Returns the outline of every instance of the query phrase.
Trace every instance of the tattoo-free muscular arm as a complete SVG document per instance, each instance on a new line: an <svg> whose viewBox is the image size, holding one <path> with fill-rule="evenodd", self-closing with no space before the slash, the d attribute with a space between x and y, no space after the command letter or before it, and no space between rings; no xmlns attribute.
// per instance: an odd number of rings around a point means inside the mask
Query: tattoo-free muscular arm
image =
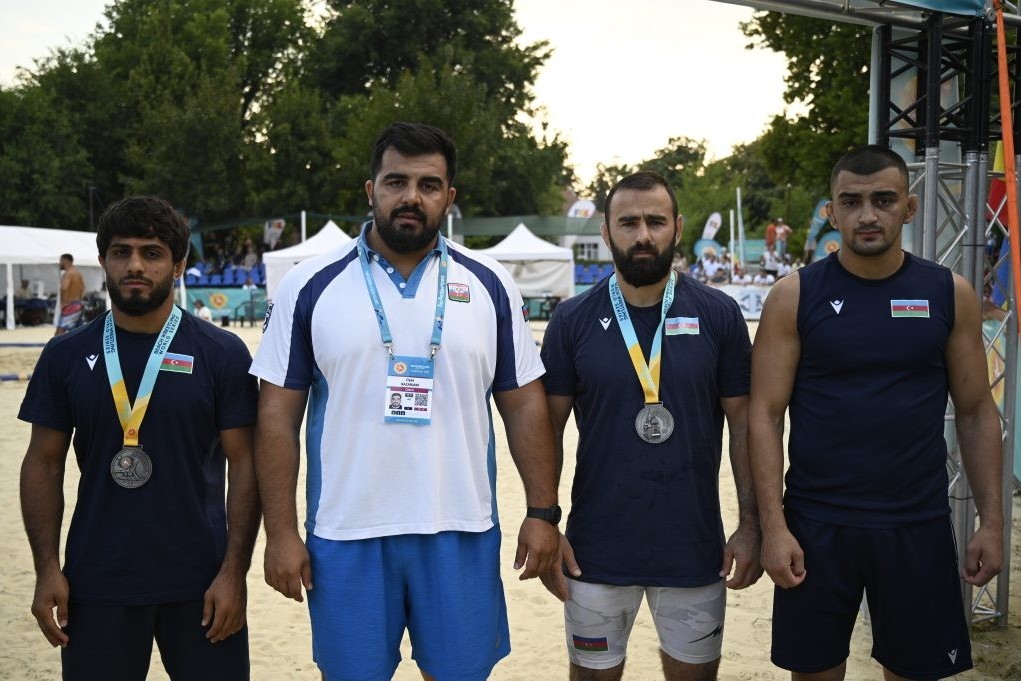
<svg viewBox="0 0 1021 681"><path fill-rule="evenodd" d="M69 637L60 629L66 625L68 617L67 605L69 596L69 586L60 569L59 539L64 507L63 484L66 459L71 437L69 433L33 424L30 442L21 468L20 491L23 518L32 553L36 576L36 585L32 611L43 634L52 645L66 646Z"/></svg>
<svg viewBox="0 0 1021 681"><path fill-rule="evenodd" d="M775 583L786 588L798 585L804 580L803 553L786 526L782 509L784 456L783 445L784 418L790 400L801 352L800 338L797 331L797 312L800 293L800 277L795 273L782 279L773 286L765 302L753 344L751 391L749 405L749 459L763 540L763 566Z"/></svg>
<svg viewBox="0 0 1021 681"><path fill-rule="evenodd" d="M981 523L968 545L965 557L964 579L972 584L983 585L993 578L1002 568L1002 436L999 415L990 391L985 352L982 339L979 301L973 289L960 277L954 274L955 304L955 323L948 340L946 358L950 395L954 403L956 429L962 457Z"/></svg>
<svg viewBox="0 0 1021 681"><path fill-rule="evenodd" d="M282 594L299 602L303 600L301 587L311 588L311 573L308 555L298 531L296 497L300 451L299 432L308 395L307 391L284 388L262 380L260 390L258 417L255 435L255 471L262 504L267 540L265 559L266 582Z"/></svg>

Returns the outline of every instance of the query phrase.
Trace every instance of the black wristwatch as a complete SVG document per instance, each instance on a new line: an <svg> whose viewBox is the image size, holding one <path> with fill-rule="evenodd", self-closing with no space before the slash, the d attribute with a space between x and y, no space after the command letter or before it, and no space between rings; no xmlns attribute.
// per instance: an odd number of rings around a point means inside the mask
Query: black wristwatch
<svg viewBox="0 0 1021 681"><path fill-rule="evenodd" d="M562 515L562 508L558 505L554 505L550 507L527 507L527 512L526 517L544 520L556 526L560 522Z"/></svg>

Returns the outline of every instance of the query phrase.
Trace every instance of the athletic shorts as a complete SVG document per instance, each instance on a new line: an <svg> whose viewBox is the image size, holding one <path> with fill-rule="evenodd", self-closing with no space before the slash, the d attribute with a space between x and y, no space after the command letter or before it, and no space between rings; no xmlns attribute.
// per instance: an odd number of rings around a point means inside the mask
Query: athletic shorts
<svg viewBox="0 0 1021 681"><path fill-rule="evenodd" d="M570 598L565 604L565 629L568 652L571 662L579 666L592 669L609 669L624 662L629 636L643 598L647 599L663 652L676 660L693 664L712 662L721 656L726 598L726 589L723 581L696 588L622 586L590 583L572 580L570 584Z"/></svg>
<svg viewBox="0 0 1021 681"><path fill-rule="evenodd" d="M496 663L510 652L507 614L499 568L500 532L498 525L483 533L450 532L428 535L400 535L352 541L332 541L310 535L307 542L311 560L313 590L308 592L314 659L328 681L364 681L391 678L400 661L400 645L405 628L409 631L413 656L419 667L440 681L480 681L488 677Z"/></svg>
<svg viewBox="0 0 1021 681"><path fill-rule="evenodd" d="M783 669L803 673L821 672L841 664L849 655L849 642L864 591L867 598L873 636L872 657L898 676L924 681L952 676L972 667L969 633L962 598L955 543L949 517L892 529L859 528L821 523L787 511L787 524L805 554L806 581L791 589L775 588L772 636L772 662Z"/></svg>
<svg viewBox="0 0 1021 681"><path fill-rule="evenodd" d="M64 629L69 638L68 645L61 649L63 681L144 681L147 677L154 638L158 645L164 668L173 681L245 681L249 679L249 652L247 627L224 640L212 644L205 636L209 626L202 627L203 600L144 606L101 606L70 603L68 613L68 626Z"/></svg>
<svg viewBox="0 0 1021 681"><path fill-rule="evenodd" d="M59 314L57 326L61 329L66 330L72 330L84 324L84 304L80 301L74 301L63 306Z"/></svg>

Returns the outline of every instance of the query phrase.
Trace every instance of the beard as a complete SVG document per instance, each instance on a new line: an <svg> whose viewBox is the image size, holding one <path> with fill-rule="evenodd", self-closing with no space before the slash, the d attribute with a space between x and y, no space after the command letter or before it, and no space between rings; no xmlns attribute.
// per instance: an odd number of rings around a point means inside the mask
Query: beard
<svg viewBox="0 0 1021 681"><path fill-rule="evenodd" d="M412 206L401 206L395 209L385 218L374 205L372 212L374 224L378 234L385 244L396 253L405 254L422 250L431 245L436 238L442 224L442 216L430 224L425 213L419 208ZM399 227L394 224L398 217L403 215L412 216L420 220L422 225L421 231L416 231Z"/></svg>
<svg viewBox="0 0 1021 681"><path fill-rule="evenodd" d="M654 246L636 244L626 251L619 249L610 237L609 244L615 266L620 276L630 285L636 287L648 286L660 282L669 274L673 260L673 248L667 248L662 251L657 251ZM638 259L634 257L637 253L652 254L656 257Z"/></svg>
<svg viewBox="0 0 1021 681"><path fill-rule="evenodd" d="M125 296L117 285L107 275L107 289L113 306L122 312L130 316L142 316L151 312L163 305L172 292L174 278L171 276L157 283L145 280L153 286L147 296L137 289L132 291L130 295Z"/></svg>

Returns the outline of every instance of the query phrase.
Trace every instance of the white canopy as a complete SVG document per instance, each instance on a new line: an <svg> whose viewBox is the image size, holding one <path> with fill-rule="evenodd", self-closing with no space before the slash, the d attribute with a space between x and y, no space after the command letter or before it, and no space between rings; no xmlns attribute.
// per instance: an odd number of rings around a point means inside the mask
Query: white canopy
<svg viewBox="0 0 1021 681"><path fill-rule="evenodd" d="M59 259L62 254L69 253L74 257L74 264L84 277L87 292L101 290L104 276L99 264L95 233L67 230L11 226L0 226L0 264L5 265L6 275L6 328L13 329L15 325L13 300L16 289L15 280L28 279L33 291L40 291L45 296L59 292Z"/></svg>
<svg viewBox="0 0 1021 681"><path fill-rule="evenodd" d="M524 297L535 297L550 295L565 298L574 294L574 259L572 250L552 244L534 235L522 222L503 240L489 249L483 249L479 252L497 260L509 270Z"/></svg>
<svg viewBox="0 0 1021 681"><path fill-rule="evenodd" d="M351 240L350 236L344 232L330 219L317 234L293 246L283 249L265 252L262 259L265 266L266 288L267 299L272 299L275 291L283 277L295 264L330 250Z"/></svg>

